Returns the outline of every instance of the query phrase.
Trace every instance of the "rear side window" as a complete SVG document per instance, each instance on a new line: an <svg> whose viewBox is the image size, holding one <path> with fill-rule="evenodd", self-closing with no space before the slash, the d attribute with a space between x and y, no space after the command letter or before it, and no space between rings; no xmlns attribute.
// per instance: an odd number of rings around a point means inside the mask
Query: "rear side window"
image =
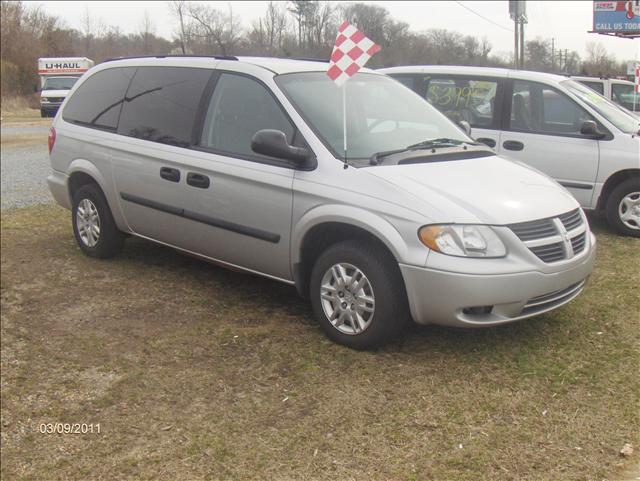
<svg viewBox="0 0 640 481"><path fill-rule="evenodd" d="M208 81L212 75L212 70L195 68L173 67L139 67L128 91L118 128L118 133L124 135L160 143L185 147L191 145L191 137L200 101Z"/></svg>
<svg viewBox="0 0 640 481"><path fill-rule="evenodd" d="M590 81L579 81L579 82L588 87L594 90L599 93L599 94L604 95L604 86L602 82Z"/></svg>
<svg viewBox="0 0 640 481"><path fill-rule="evenodd" d="M415 87L415 80L416 80L415 76L403 75L389 75L393 78L412 90L416 90Z"/></svg>
<svg viewBox="0 0 640 481"><path fill-rule="evenodd" d="M82 83L69 99L64 109L62 116L65 121L99 129L115 131L118 125L118 119L122 106L127 88L135 72L135 67L126 67L122 68L113 68L97 72Z"/></svg>
<svg viewBox="0 0 640 481"><path fill-rule="evenodd" d="M428 79L425 99L454 122L467 121L472 127L483 128L491 128L494 124L494 112L498 84L496 80L488 79L477 79L457 77L450 78L434 78Z"/></svg>
<svg viewBox="0 0 640 481"><path fill-rule="evenodd" d="M245 76L223 73L217 83L209 104L200 141L202 147L238 155L242 157L266 157L253 152L251 148L251 140L257 131L264 129L275 129L284 132L289 143L294 144L295 129L277 102L264 85Z"/></svg>

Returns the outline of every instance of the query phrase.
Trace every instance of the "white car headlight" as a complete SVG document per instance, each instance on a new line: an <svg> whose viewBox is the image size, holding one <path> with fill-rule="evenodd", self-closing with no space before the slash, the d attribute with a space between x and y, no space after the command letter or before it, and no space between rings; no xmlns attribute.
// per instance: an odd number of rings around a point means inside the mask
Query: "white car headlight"
<svg viewBox="0 0 640 481"><path fill-rule="evenodd" d="M506 248L500 239L490 227L481 225L430 225L422 227L418 232L421 242L431 249L444 254L454 256L491 258L504 257L506 253Z"/></svg>
<svg viewBox="0 0 640 481"><path fill-rule="evenodd" d="M49 101L49 99L45 97L42 97L41 100L43 103L48 103Z"/></svg>

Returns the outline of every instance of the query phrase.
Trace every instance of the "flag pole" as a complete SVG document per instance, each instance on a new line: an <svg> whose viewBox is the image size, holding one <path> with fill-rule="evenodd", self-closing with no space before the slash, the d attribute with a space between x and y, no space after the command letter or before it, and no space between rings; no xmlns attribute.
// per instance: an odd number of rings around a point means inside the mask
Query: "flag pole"
<svg viewBox="0 0 640 481"><path fill-rule="evenodd" d="M343 136L344 158L344 169L348 169L347 152L347 130L346 107L346 88L347 82L345 81L341 88L342 92L342 96L343 130Z"/></svg>

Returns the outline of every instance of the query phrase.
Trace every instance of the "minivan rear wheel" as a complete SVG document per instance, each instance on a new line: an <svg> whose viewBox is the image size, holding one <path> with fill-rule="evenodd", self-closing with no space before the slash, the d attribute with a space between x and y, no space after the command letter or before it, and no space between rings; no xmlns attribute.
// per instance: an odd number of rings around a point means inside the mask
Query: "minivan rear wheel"
<svg viewBox="0 0 640 481"><path fill-rule="evenodd" d="M606 210L606 214L609 225L619 233L628 236L640 237L640 178L634 177L626 180L618 185L611 193L607 201Z"/></svg>
<svg viewBox="0 0 640 481"><path fill-rule="evenodd" d="M349 240L332 245L318 258L312 270L310 286L311 299L314 315L329 338L338 343L357 349L371 349L379 347L400 333L408 319L408 309L404 283L397 264L390 254L383 248L372 242L357 240Z"/></svg>
<svg viewBox="0 0 640 481"><path fill-rule="evenodd" d="M79 188L73 196L72 221L74 235L79 246L86 255L97 258L111 258L120 252L123 246L125 235L117 228L105 197L97 185L93 184L88 184Z"/></svg>

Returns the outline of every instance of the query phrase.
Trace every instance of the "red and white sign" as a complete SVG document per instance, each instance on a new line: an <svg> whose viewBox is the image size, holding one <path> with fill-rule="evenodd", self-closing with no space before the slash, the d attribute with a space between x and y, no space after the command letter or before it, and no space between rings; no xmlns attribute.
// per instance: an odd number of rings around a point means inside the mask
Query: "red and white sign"
<svg viewBox="0 0 640 481"><path fill-rule="evenodd" d="M339 87L361 69L372 56L381 50L381 47L376 44L355 27L346 21L340 26L333 51L331 56L330 63L327 74Z"/></svg>
<svg viewBox="0 0 640 481"><path fill-rule="evenodd" d="M635 68L635 91L636 93L640 93L640 64L637 64Z"/></svg>

